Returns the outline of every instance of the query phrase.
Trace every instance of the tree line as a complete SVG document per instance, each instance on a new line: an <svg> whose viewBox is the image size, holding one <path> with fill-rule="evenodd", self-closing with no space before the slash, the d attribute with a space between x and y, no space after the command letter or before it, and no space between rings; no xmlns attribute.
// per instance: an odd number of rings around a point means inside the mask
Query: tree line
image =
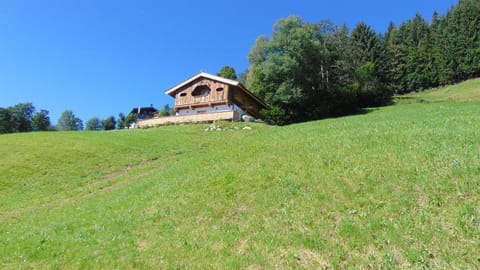
<svg viewBox="0 0 480 270"><path fill-rule="evenodd" d="M43 109L37 112L32 103L20 103L16 105L6 108L0 108L0 134L7 133L21 132L38 131L44 131L52 129L50 122L49 111Z"/></svg>
<svg viewBox="0 0 480 270"><path fill-rule="evenodd" d="M65 110L58 120L56 125L52 125L48 110L42 109L38 111L32 103L21 103L5 108L0 107L0 134L23 132L42 131L75 131L86 130L93 131L121 129L129 128L131 124L137 121L137 114L133 113L126 114L119 113L117 118L110 116L104 119L97 117L92 117L85 123L70 110ZM174 115L173 109L167 103L157 112L158 116L167 116Z"/></svg>
<svg viewBox="0 0 480 270"><path fill-rule="evenodd" d="M270 105L271 110L263 112L266 118L279 124L285 124L337 116L358 112L361 108L391 104L393 94L401 94L449 84L480 76L480 0L461 0L444 15L434 13L429 23L419 14L397 26L391 22L386 33L379 34L364 22L359 22L351 32L344 24L339 26L327 21L315 23L305 23L301 18L294 16L279 20L274 26L274 30L271 39L262 36L257 39L248 56L250 66L243 79L248 88Z"/></svg>
<svg viewBox="0 0 480 270"><path fill-rule="evenodd" d="M35 107L32 103L19 103L15 105L5 108L0 107L0 134L23 132L40 131L54 131L59 130L63 131L76 130L83 130L83 123L81 119L75 116L71 110L64 111L58 121L57 125L52 125L50 120L49 111L44 109L37 111Z"/></svg>

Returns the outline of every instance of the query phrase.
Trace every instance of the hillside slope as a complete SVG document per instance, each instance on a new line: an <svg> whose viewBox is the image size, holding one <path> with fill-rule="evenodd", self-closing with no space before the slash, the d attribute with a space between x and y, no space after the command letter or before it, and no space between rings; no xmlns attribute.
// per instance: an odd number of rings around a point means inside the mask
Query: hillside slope
<svg viewBox="0 0 480 270"><path fill-rule="evenodd" d="M416 93L412 93L396 97L396 102L400 104L419 102L457 102L476 101L480 101L480 78L477 79L469 80L458 84L420 92Z"/></svg>
<svg viewBox="0 0 480 270"><path fill-rule="evenodd" d="M280 127L259 125L221 123L224 127L240 125L239 129L204 131L206 125L169 126L156 129L106 132L66 132L0 135L0 268L92 268L113 269L192 268L196 269L225 268L345 268L352 266L363 268L480 268L479 246L480 240L480 103L479 99L468 102L441 102L405 104L373 110L367 114ZM240 129L244 125L252 126L251 130Z"/></svg>

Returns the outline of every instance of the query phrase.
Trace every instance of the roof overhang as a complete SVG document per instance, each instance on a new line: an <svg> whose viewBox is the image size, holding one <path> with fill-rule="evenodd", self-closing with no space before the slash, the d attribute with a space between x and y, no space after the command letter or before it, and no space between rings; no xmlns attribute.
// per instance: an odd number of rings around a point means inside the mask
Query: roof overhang
<svg viewBox="0 0 480 270"><path fill-rule="evenodd" d="M165 93L173 97L175 96L175 92L179 89L192 82L193 81L197 80L199 78L205 78L221 82L227 84L237 86L240 84L238 81L233 80L209 74L204 72L201 72L196 75L195 75L175 86L165 91Z"/></svg>

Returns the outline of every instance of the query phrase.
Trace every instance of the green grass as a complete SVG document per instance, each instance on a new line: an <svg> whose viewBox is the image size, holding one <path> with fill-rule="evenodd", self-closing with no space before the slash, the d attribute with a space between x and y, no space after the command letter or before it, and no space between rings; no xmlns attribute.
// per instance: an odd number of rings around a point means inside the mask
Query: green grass
<svg viewBox="0 0 480 270"><path fill-rule="evenodd" d="M395 97L396 104L404 104L420 102L420 103L441 102L455 102L476 101L480 101L480 78L477 79L466 81L458 84L420 92L416 93L412 93L405 95Z"/></svg>
<svg viewBox="0 0 480 270"><path fill-rule="evenodd" d="M156 129L103 132L64 132L0 135L0 268L92 269L185 269L355 268L410 269L474 269L480 266L480 98L465 102L442 100L446 102L416 102L377 109L367 114L280 127L257 124L220 124L224 126L250 125L253 130L231 129L220 131L204 131L206 125L169 126ZM459 91L471 91L461 83Z"/></svg>

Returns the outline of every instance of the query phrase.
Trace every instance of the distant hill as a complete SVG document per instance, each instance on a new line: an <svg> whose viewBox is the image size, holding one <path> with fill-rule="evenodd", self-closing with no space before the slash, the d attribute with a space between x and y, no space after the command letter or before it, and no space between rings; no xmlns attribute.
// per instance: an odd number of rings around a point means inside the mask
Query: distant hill
<svg viewBox="0 0 480 270"><path fill-rule="evenodd" d="M206 124L169 126L154 129L99 132L45 132L0 135L0 269L33 268L138 269L164 269L179 268L208 269L371 268L446 269L451 268L474 269L480 266L478 251L480 228L480 162L479 79L457 85L396 98L401 105L373 109L366 114L279 127L248 123L217 123L214 131Z"/></svg>

